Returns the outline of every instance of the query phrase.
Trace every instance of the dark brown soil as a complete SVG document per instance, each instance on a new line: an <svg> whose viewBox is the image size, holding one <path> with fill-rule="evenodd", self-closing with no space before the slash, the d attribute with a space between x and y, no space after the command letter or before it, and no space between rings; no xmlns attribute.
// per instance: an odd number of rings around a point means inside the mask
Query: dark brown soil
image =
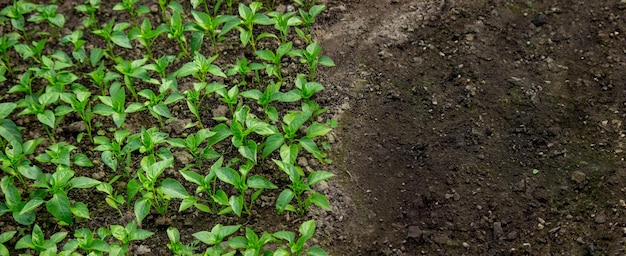
<svg viewBox="0 0 626 256"><path fill-rule="evenodd" d="M322 29L323 44L339 66L326 72L328 82L349 90L349 95L338 98L344 104L345 112L341 117L335 165L354 204L355 212L343 219L348 233L346 241L335 243L340 255L555 255L622 255L624 251L625 178L624 149L625 74L624 1L392 1L330 2L331 10L343 10L338 21Z"/></svg>
<svg viewBox="0 0 626 256"><path fill-rule="evenodd" d="M622 0L578 1L536 0L476 1L432 0L319 0L329 8L318 19L313 31L327 54L338 66L320 70L320 81L326 88L318 102L328 107L341 126L333 132L332 165L312 167L336 172L336 178L317 188L330 199L333 211L328 213L315 208L307 217L316 219L319 231L313 241L335 255L619 255L625 254L626 172L625 156L626 132L621 124L626 114L626 25L624 18L626 2ZM150 215L142 227L158 234L131 248L132 254L149 249L149 254L168 255L166 229L169 225L179 227L184 241L192 241L191 233L210 229L215 223L234 224L242 220L219 216L211 220L197 211L176 212L177 203L167 216ZM272 232L284 229L295 231L303 219L274 214L271 192L254 215L244 220L247 224ZM95 209L91 220L76 225L95 228L112 224L123 224L133 219L132 210L125 209L123 218L103 203L104 195L95 192L82 199ZM73 10L74 1L60 1L59 12L70 13L67 33L80 23L81 16ZM18 124L28 128L25 137L34 138L44 134L36 119L22 117ZM82 147L78 151L99 158L90 145L77 143L72 132L59 133L60 139ZM177 45L164 45L154 51L155 56L177 53ZM147 121L136 115L129 120L130 129L137 131ZM101 23L120 13L110 13L111 3L103 4ZM99 176L106 168L100 163L95 169L82 171L85 176ZM9 216L2 216L2 231L16 229ZM176 112L183 118L192 118L182 104ZM96 47L103 42L91 35L85 35ZM138 53L129 51L117 53L138 58ZM51 224L43 227L55 232L60 229ZM107 128L110 118L100 118ZM78 122L70 117L65 123Z"/></svg>

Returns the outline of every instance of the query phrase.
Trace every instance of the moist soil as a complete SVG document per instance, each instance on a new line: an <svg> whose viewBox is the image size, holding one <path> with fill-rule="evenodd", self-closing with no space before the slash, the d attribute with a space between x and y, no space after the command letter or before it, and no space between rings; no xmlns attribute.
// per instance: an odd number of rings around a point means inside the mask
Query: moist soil
<svg viewBox="0 0 626 256"><path fill-rule="evenodd" d="M626 45L625 0L580 1L539 0L535 1L365 0L326 0L327 10L318 17L312 32L337 66L319 70L320 81L326 88L317 99L339 123L329 140L333 145L331 166L300 159L299 164L333 172L338 176L317 187L331 202L331 213L314 208L306 218L315 218L319 226L313 241L334 255L620 255L625 254L626 168L624 161L626 137L622 123L626 112ZM222 216L210 220L202 213L189 210L179 214L174 206L165 218L153 213L145 220L142 228L154 231L156 235L131 247L131 254L168 255L166 230L169 225L179 227L183 241L192 241L191 233L211 229L215 223L236 224L240 220ZM295 216L273 214L273 194L269 193L246 223L273 232L283 229L295 231L303 219ZM79 223L74 228L126 223L134 218L131 209L124 209L123 218L103 203L104 195L96 193L73 195L94 208L91 220ZM93 159L99 156L88 143L77 143L70 125L60 129L59 136ZM21 117L16 122L27 129L25 140L46 135L34 118ZM67 34L79 24L81 16L72 10L75 3L63 0L58 12L77 14L70 18ZM129 129L136 131L151 122L137 116L127 121ZM102 163L84 175L102 179L108 176ZM100 24L120 12L110 13L112 3L103 3ZM154 49L154 56L176 53L176 44ZM8 216L2 216L2 231L16 229ZM180 134L180 121L168 124L168 130ZM49 223L43 227L52 232L66 229ZM188 117L183 104L172 112ZM139 57L138 53L127 51L118 54ZM102 117L105 126L111 126L110 119ZM86 34L90 42L102 41Z"/></svg>

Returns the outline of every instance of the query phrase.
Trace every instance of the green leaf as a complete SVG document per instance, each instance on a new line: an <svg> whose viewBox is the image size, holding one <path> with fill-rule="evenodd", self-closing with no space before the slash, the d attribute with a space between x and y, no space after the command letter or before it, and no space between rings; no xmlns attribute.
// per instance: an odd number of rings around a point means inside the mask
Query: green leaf
<svg viewBox="0 0 626 256"><path fill-rule="evenodd" d="M203 243L207 244L208 245L215 245L216 241L217 243L216 235L210 232L206 231L202 231L194 233L191 235Z"/></svg>
<svg viewBox="0 0 626 256"><path fill-rule="evenodd" d="M44 124L51 128L55 128L55 119L56 119L54 114L53 111L49 110L46 110L42 113L38 113L36 116L39 121Z"/></svg>
<svg viewBox="0 0 626 256"><path fill-rule="evenodd" d="M238 148L238 150L242 156L251 161L255 164L257 163L257 145L255 141L251 140L249 140L246 145L244 145Z"/></svg>
<svg viewBox="0 0 626 256"><path fill-rule="evenodd" d="M61 221L67 224L72 224L72 216L69 199L63 192L53 194L53 197L46 203L46 207L48 211L56 218Z"/></svg>
<svg viewBox="0 0 626 256"><path fill-rule="evenodd" d="M113 31L111 37L111 41L117 45L125 48L132 49L132 46L128 37L128 36L121 31Z"/></svg>
<svg viewBox="0 0 626 256"><path fill-rule="evenodd" d="M313 122L307 129L306 132L306 136L310 138L312 138L325 135L330 131L333 129L323 124L317 122Z"/></svg>
<svg viewBox="0 0 626 256"><path fill-rule="evenodd" d="M97 65L105 54L105 50L104 50L100 48L92 48L90 52L90 64L94 67Z"/></svg>
<svg viewBox="0 0 626 256"><path fill-rule="evenodd" d="M17 231L8 231L1 234L0 235L0 244L2 244L8 241L13 238Z"/></svg>
<svg viewBox="0 0 626 256"><path fill-rule="evenodd" d="M330 211L331 209L329 203L329 202L325 196L321 194L317 193L312 193L307 200L316 205L320 207L325 210Z"/></svg>
<svg viewBox="0 0 626 256"><path fill-rule="evenodd" d="M299 140L301 146L307 151L320 161L323 161L324 157L326 156L317 146L311 139L307 137L304 137Z"/></svg>
<svg viewBox="0 0 626 256"><path fill-rule="evenodd" d="M316 228L315 221L313 220L308 220L300 225L299 230L299 231L301 235L301 239L305 238L307 238L303 240L307 240L312 237Z"/></svg>
<svg viewBox="0 0 626 256"><path fill-rule="evenodd" d="M69 182L71 188L90 188L102 183L99 181L91 178L80 176L82 177L76 177L72 178Z"/></svg>
<svg viewBox="0 0 626 256"><path fill-rule="evenodd" d="M265 189L274 189L278 187L275 185L266 178L261 176L255 175L250 177L249 176L247 183L250 188Z"/></svg>
<svg viewBox="0 0 626 256"><path fill-rule="evenodd" d="M329 179L334 176L334 174L326 171L316 171L309 174L309 175L307 179L307 184L309 185L313 185L322 181Z"/></svg>
<svg viewBox="0 0 626 256"><path fill-rule="evenodd" d="M240 177L233 169L224 167L222 167L216 169L216 174L218 178L222 181L232 185L237 186L241 178Z"/></svg>
<svg viewBox="0 0 626 256"><path fill-rule="evenodd" d="M169 110L165 104L161 103L156 105L152 108L154 112L161 116L168 118L172 118L171 114Z"/></svg>
<svg viewBox="0 0 626 256"><path fill-rule="evenodd" d="M243 208L244 200L242 195L238 196L231 196L229 201L229 205L230 205L234 213L239 217L241 216L241 213Z"/></svg>
<svg viewBox="0 0 626 256"><path fill-rule="evenodd" d="M189 196L189 195L185 188L176 180L169 178L167 178L161 182L161 184L160 188L163 193L168 196L172 198L184 199L185 198Z"/></svg>
<svg viewBox="0 0 626 256"><path fill-rule="evenodd" d="M289 243L293 243L295 240L295 235L293 232L287 231L278 231L273 234L274 237L287 241ZM288 253L287 255L289 255Z"/></svg>
<svg viewBox="0 0 626 256"><path fill-rule="evenodd" d="M221 205L229 205L228 197L224 191L220 189L214 194L216 195L211 196L214 201Z"/></svg>
<svg viewBox="0 0 626 256"><path fill-rule="evenodd" d="M151 201L147 198L141 198L134 202L134 212L137 220L139 224L141 224L143 220L150 212L151 205Z"/></svg>
<svg viewBox="0 0 626 256"><path fill-rule="evenodd" d="M130 241L139 241L144 240L150 237L155 234L153 232L141 229L137 229L135 230L129 234L129 237Z"/></svg>
<svg viewBox="0 0 626 256"><path fill-rule="evenodd" d="M179 171L185 180L192 182L198 185L202 185L202 183L204 179L204 177L197 173L192 171L181 170Z"/></svg>
<svg viewBox="0 0 626 256"><path fill-rule="evenodd" d="M328 256L328 253L319 247L315 246L312 246L307 250L306 254L312 256Z"/></svg>
<svg viewBox="0 0 626 256"><path fill-rule="evenodd" d="M2 136L6 141L11 143L12 142L22 143L22 137L19 129L16 124L12 121L8 119L4 119L0 121L0 136Z"/></svg>
<svg viewBox="0 0 626 256"><path fill-rule="evenodd" d="M90 216L89 211L87 205L81 202L78 202L74 204L75 205L71 208L71 212L72 212L74 216L81 218L88 219L90 219Z"/></svg>
<svg viewBox="0 0 626 256"><path fill-rule="evenodd" d="M114 157L112 152L110 151L103 151L102 154L101 158L104 164L110 168L115 172L117 170L118 164L118 160Z"/></svg>
<svg viewBox="0 0 626 256"><path fill-rule="evenodd" d="M21 237L17 242L14 248L18 250L21 249L34 248L32 237L32 235L28 235ZM34 227L38 227L37 223Z"/></svg>
<svg viewBox="0 0 626 256"><path fill-rule="evenodd" d="M288 189L284 189L279 195L276 201L276 207L278 214L282 213L293 199L295 195L292 190Z"/></svg>
<svg viewBox="0 0 626 256"><path fill-rule="evenodd" d="M32 199L27 203L23 207L19 213L21 215L23 215L29 213L33 213L35 209L45 202L40 198L36 197Z"/></svg>
<svg viewBox="0 0 626 256"><path fill-rule="evenodd" d="M109 116L115 113L115 111L109 106L103 104L99 104L95 106L94 107L92 112L95 114L103 116Z"/></svg>
<svg viewBox="0 0 626 256"><path fill-rule="evenodd" d="M6 102L4 103L0 103L0 119L3 119L10 115L12 111L16 108L17 104L12 102Z"/></svg>
<svg viewBox="0 0 626 256"><path fill-rule="evenodd" d="M84 167L92 167L94 166L90 159L84 154L80 153L74 156L73 163L79 166Z"/></svg>
<svg viewBox="0 0 626 256"><path fill-rule="evenodd" d="M323 66L331 67L335 66L335 64L331 58L327 56L321 56L318 61L318 65L319 64Z"/></svg>

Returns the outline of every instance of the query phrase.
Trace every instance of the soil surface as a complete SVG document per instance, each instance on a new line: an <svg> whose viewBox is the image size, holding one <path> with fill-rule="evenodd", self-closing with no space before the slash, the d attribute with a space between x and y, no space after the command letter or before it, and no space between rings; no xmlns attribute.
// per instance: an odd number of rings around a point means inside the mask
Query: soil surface
<svg viewBox="0 0 626 256"><path fill-rule="evenodd" d="M626 100L625 37L625 1L485 1L420 1L386 0L335 2L328 3L332 19L322 25L320 34L324 48L336 62L338 67L325 72L327 81L348 94L335 96L345 112L341 117L335 165L354 208L343 220L345 236L330 242L338 255L624 255L626 173L624 161L624 118Z"/></svg>
<svg viewBox="0 0 626 256"><path fill-rule="evenodd" d="M331 156L333 164L324 166L302 158L298 163L334 172L337 177L316 187L330 199L333 212L313 209L307 217L316 219L318 230L313 241L335 255L621 255L626 251L626 194L626 130L622 125L626 112L626 29L624 0L577 1L569 0L500 1L420 0L319 0L328 7L313 27L316 38L337 67L319 69L320 81L326 88L317 99L340 124L329 140L335 146ZM212 228L214 223L236 224L239 220L223 216L210 220L197 210L177 213L176 204L165 218L150 214L142 227L158 234L133 246L131 254L168 255L166 230L169 225L179 227L183 241L192 241L191 233ZM283 229L296 230L302 219L287 215L275 215L271 192L245 223L272 232ZM75 228L125 223L135 218L128 208L122 217L104 203L104 194L95 193L75 195L95 208L91 220L79 223ZM58 139L80 147L78 151L99 160L99 152L93 152L91 144L77 142L71 125L81 119L69 117L59 129ZM69 14L67 33L79 26L82 16L73 10L74 1L60 1L59 12ZM30 127L38 122L34 117L21 117L16 122L27 129L26 140L46 135L41 127ZM173 111L181 121L168 124L167 130L181 136L180 126L192 118L183 103ZM96 168L83 170L81 175L102 179L110 178L103 164L96 162ZM144 125L158 125L139 116L129 117L128 128L136 132ZM112 3L103 3L101 24L114 16L120 20L129 18L111 10ZM177 47L174 43L153 49L155 56L177 53ZM16 229L9 216L0 219L2 231ZM104 41L86 33L89 47L102 47ZM116 53L129 58L139 57L141 51L125 50ZM152 4L154 23L160 22L157 6ZM53 232L66 229L51 224L43 227ZM103 118L104 127L111 126L110 118ZM18 96L6 96L6 100L18 100ZM181 90L191 85L182 80ZM287 8L285 0L279 8ZM181 176L173 171L167 175Z"/></svg>

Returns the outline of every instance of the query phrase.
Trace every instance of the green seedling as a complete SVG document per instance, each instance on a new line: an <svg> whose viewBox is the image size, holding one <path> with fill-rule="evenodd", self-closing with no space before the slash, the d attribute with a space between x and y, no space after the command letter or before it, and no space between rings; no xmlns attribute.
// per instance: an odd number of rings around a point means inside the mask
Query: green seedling
<svg viewBox="0 0 626 256"><path fill-rule="evenodd" d="M109 244L105 241L96 236L97 235L87 228L82 228L74 231L74 238L69 240L62 248L63 252L75 252L78 250L82 250L85 254L90 255L103 255L106 251L107 253L111 251Z"/></svg>
<svg viewBox="0 0 626 256"><path fill-rule="evenodd" d="M148 129L142 128L140 135L140 139L141 145L139 149L139 153L148 153L148 158L155 160L157 155L162 159L166 159L173 158L171 153L168 148L162 147L158 147L159 144L167 143L168 133L160 132L156 127L152 127Z"/></svg>
<svg viewBox="0 0 626 256"><path fill-rule="evenodd" d="M282 58L286 55L291 52L292 46L292 42L288 42L280 45L276 50L276 52L272 52L271 50L258 50L254 53L261 59L269 63L265 64L266 69L266 73L270 76L274 76L278 78L279 82L283 81L282 80L281 63Z"/></svg>
<svg viewBox="0 0 626 256"><path fill-rule="evenodd" d="M316 0L294 0L295 3L303 8L308 11L309 10L316 4Z"/></svg>
<svg viewBox="0 0 626 256"><path fill-rule="evenodd" d="M55 142L54 133L61 120L64 116L72 111L71 107L67 106L57 106L54 111L46 108L50 105L59 100L58 94L54 93L44 93L38 97L35 95L28 95L23 99L18 102L17 106L24 109L17 115L34 114L38 121L44 124L44 128L52 141Z"/></svg>
<svg viewBox="0 0 626 256"><path fill-rule="evenodd" d="M226 103L227 103L231 113L234 113L234 107L237 103L238 102L239 90L237 85L236 85L232 87L227 91L226 88L224 88L217 90L216 93L221 97L220 100Z"/></svg>
<svg viewBox="0 0 626 256"><path fill-rule="evenodd" d="M43 189L35 192L40 193L42 199L45 199L49 195L53 196L48 200L46 202L46 210L50 213L63 225L71 225L73 222L73 216L89 219L90 217L88 208L84 203L78 202L74 202L72 205L67 195L70 190L77 188L83 189L93 187L99 184L101 182L94 179L82 176L78 177L74 177L74 171L67 169L61 169L52 174L44 173L34 184L30 185L35 188L41 188Z"/></svg>
<svg viewBox="0 0 626 256"><path fill-rule="evenodd" d="M319 55L322 49L317 42L313 42L307 46L305 50L297 50L290 52L290 56L296 56L300 57L300 63L306 63L309 69L309 80L314 80L318 66L319 65L328 67L332 67L336 65L335 64L330 57L323 55Z"/></svg>
<svg viewBox="0 0 626 256"><path fill-rule="evenodd" d="M213 159L222 156L216 151L210 147L207 146L203 147L202 146L209 138L216 135L218 133L210 131L208 128L198 130L195 134L188 135L186 139L178 138L173 138L168 140L167 143L173 147L186 149L193 157L196 161L196 167L201 168L202 159Z"/></svg>
<svg viewBox="0 0 626 256"><path fill-rule="evenodd" d="M106 193L107 195L105 200L108 205L117 210L120 217L124 217L119 207L125 204L126 203L125 198L114 190L111 184L121 177L120 175L116 175L111 181L107 182L103 182L97 185L96 188L98 191Z"/></svg>
<svg viewBox="0 0 626 256"><path fill-rule="evenodd" d="M319 247L315 246L310 246L307 250L306 244L312 237L315 231L316 227L314 220L309 220L301 224L299 228L300 237L296 241L296 237L294 233L289 231L280 231L273 234L274 237L285 241L287 248L281 248L277 249L273 255L277 256L288 255L293 255L297 256L304 255L327 256L329 254Z"/></svg>
<svg viewBox="0 0 626 256"><path fill-rule="evenodd" d="M252 72L256 73L257 82L260 83L260 79L258 75L258 71L266 67L263 64L254 62L250 64L245 56L240 59L237 59L236 63L228 70L227 75L230 76L237 74L242 78L239 84L245 87L247 84L246 78L247 74Z"/></svg>
<svg viewBox="0 0 626 256"><path fill-rule="evenodd" d="M9 175L18 179L25 189L26 187L24 177L35 180L40 176L41 170L36 166L31 164L31 161L27 158L32 154L33 154L37 146L45 140L42 138L33 139L22 143L20 136L19 140L10 140L8 146L2 151L0 151L0 159L2 162L2 170Z"/></svg>
<svg viewBox="0 0 626 256"><path fill-rule="evenodd" d="M299 8L299 12L301 19L305 26L305 30L304 31L296 27L295 30L298 35L306 40L308 44L312 43L312 39L311 35L310 30L311 25L313 24L316 18L321 12L325 10L326 6L324 5L314 5L307 11L301 8Z"/></svg>
<svg viewBox="0 0 626 256"><path fill-rule="evenodd" d="M20 0L18 1L14 1L12 5L9 5L3 8L0 12L0 16L5 16L9 18L13 28L21 32L25 39L28 39L28 35L25 30L25 15L30 13L36 9L38 5L24 0Z"/></svg>
<svg viewBox="0 0 626 256"><path fill-rule="evenodd" d="M97 69L87 74L90 78L90 81L95 85L97 85L100 91L102 96L106 96L107 88L109 88L111 81L113 81L121 77L120 75L114 72L108 71L105 72L104 68L104 64L105 63L101 62Z"/></svg>
<svg viewBox="0 0 626 256"><path fill-rule="evenodd" d="M83 121L88 136L90 141L93 141L92 132L92 115L93 117L92 107L90 102L91 94L83 85L74 85L72 91L74 93L62 98L63 100L70 105L74 112L78 114ZM78 135L79 140L84 136L84 132Z"/></svg>
<svg viewBox="0 0 626 256"><path fill-rule="evenodd" d="M45 88L45 93L54 99L51 103L54 104L58 103L59 99L66 97L71 94L71 93L66 90L66 86L71 84L80 78L72 72L64 69L67 69L73 66L71 58L64 52L60 51L57 51L49 56L42 56L41 61L41 66L30 68L30 70L34 71L35 76L39 78L43 78L47 80L48 84Z"/></svg>
<svg viewBox="0 0 626 256"><path fill-rule="evenodd" d="M47 39L44 38L36 42L32 42L31 45L23 44L18 44L14 46L15 51L21 56L23 60L32 59L31 65L34 61L34 63L40 63L40 62L42 55L43 49L44 49L47 42Z"/></svg>
<svg viewBox="0 0 626 256"><path fill-rule="evenodd" d="M145 14L150 12L150 11L148 7L144 5L139 5L136 10L134 5L140 2L139 0L121 0L121 2L116 4L113 8L114 11L124 11L124 10L128 11L130 15L134 25L137 26L137 17Z"/></svg>
<svg viewBox="0 0 626 256"><path fill-rule="evenodd" d="M129 31L128 36L130 40L137 40L141 45L145 47L148 54L148 58L151 59L153 58L152 49L152 45L155 40L163 33L167 32L167 28L165 24L161 24L154 29L153 28L151 23L149 19L144 19L140 27L134 27Z"/></svg>
<svg viewBox="0 0 626 256"><path fill-rule="evenodd" d="M210 231L202 231L194 233L191 235L206 245L211 246L205 251L204 255L211 255L209 256L218 255L233 255L237 252L235 251L227 253L227 248L223 248L222 242L226 241L226 237L227 238L237 231L238 231L241 225L224 226L220 224L216 224Z"/></svg>
<svg viewBox="0 0 626 256"><path fill-rule="evenodd" d="M275 241L274 237L270 234L266 232L262 233L261 238L250 228L246 227L245 232L245 236L237 236L232 238L228 240L228 244L230 248L238 249L242 255L258 256L263 255L268 255L265 253L271 253L263 249L265 245L271 243Z"/></svg>
<svg viewBox="0 0 626 256"><path fill-rule="evenodd" d="M264 14L259 12L262 8L262 2L253 2L248 6L242 3L239 4L238 9L242 27L237 27L240 33L240 40L244 47L249 43L254 51L256 51L256 41L268 37L277 37L270 33L263 33L255 37L253 33L253 29L254 25L270 25L274 23L268 16Z"/></svg>
<svg viewBox="0 0 626 256"><path fill-rule="evenodd" d="M17 232L18 231L8 231L0 234L0 255L4 256L8 256L9 255L9 251L5 244L3 244L11 240Z"/></svg>
<svg viewBox="0 0 626 256"><path fill-rule="evenodd" d="M189 256L194 255L194 251L198 248L197 240L190 244L183 244L180 240L180 234L178 230L174 227L168 227L167 232L168 237L170 241L167 245L167 247L174 255L179 256Z"/></svg>
<svg viewBox="0 0 626 256"><path fill-rule="evenodd" d="M174 81L169 79L164 79L160 86L158 95L154 93L151 89L145 89L139 92L138 94L148 100L144 102L144 105L149 111L158 121L162 129L166 128L162 118L163 117L169 119L173 118L168 106L173 104L185 98L184 94L177 92L171 92L173 89Z"/></svg>
<svg viewBox="0 0 626 256"><path fill-rule="evenodd" d="M11 119L6 119L13 111L17 106L17 104L10 102L6 102L4 103L0 103L0 137L4 138L4 141L0 139L0 146L3 148L9 143L15 142L22 143L22 137L19 129L15 123Z"/></svg>
<svg viewBox="0 0 626 256"><path fill-rule="evenodd" d="M68 144L65 142L60 142L50 145L45 151L45 152L35 157L36 160L42 163L51 163L57 166L56 171L64 170L68 170L74 165L82 167L93 167L93 164L89 158L85 154L81 153L77 153L72 157L71 152L79 148L78 147Z"/></svg>
<svg viewBox="0 0 626 256"><path fill-rule="evenodd" d="M194 115L197 119L200 127L203 127L202 121L200 113L200 107L204 98L217 91L225 88L225 85L215 82L208 84L205 82L198 82L193 84L193 90L188 90L184 92L185 97L187 105L189 109Z"/></svg>
<svg viewBox="0 0 626 256"><path fill-rule="evenodd" d="M128 255L128 249L131 242L136 241L141 241L146 239L154 235L154 233L150 231L138 228L135 221L130 221L125 227L120 225L111 225L109 230L103 229L98 231L99 236L104 240L111 235L113 237L122 243L122 247L115 249L116 253L113 253L114 249L114 246L111 246L111 255Z"/></svg>
<svg viewBox="0 0 626 256"><path fill-rule="evenodd" d="M21 225L32 225L36 218L35 209L43 203L42 199L35 196L27 201L22 201L22 199L18 188L13 185L13 177L5 176L0 181L0 189L4 195L5 201L0 203L0 216L10 212L14 220ZM38 175L42 175L40 170Z"/></svg>
<svg viewBox="0 0 626 256"><path fill-rule="evenodd" d="M83 47L86 42L86 40L82 40L83 35L83 31L81 30L77 30L72 32L72 34L66 36L61 39L61 43L65 44L70 43L74 46L72 53L72 55L74 59L82 63L86 61L87 60L87 56L84 47Z"/></svg>
<svg viewBox="0 0 626 256"><path fill-rule="evenodd" d="M64 27L66 21L65 17L61 14L57 13L58 5L39 5L36 9L37 13L31 16L27 21L39 23L44 21L48 23L50 28L53 32L53 37L58 39L60 29Z"/></svg>
<svg viewBox="0 0 626 256"><path fill-rule="evenodd" d="M106 51L108 55L109 59L113 60L116 55L114 54L113 50L116 45L125 48L130 49L133 48L127 35L124 31L131 25L126 22L116 23L114 18L107 23L102 25L100 29L93 30L92 33L105 39L107 47ZM92 65L94 64L92 61Z"/></svg>
<svg viewBox="0 0 626 256"><path fill-rule="evenodd" d="M286 149L281 149L281 155L283 157L283 161L294 164L295 160L295 156L291 153L283 153L282 151L289 152L293 151L292 147L297 146L293 143L299 142L299 145L320 159L326 156L321 152L313 141L311 137L304 136L298 139L295 137L301 128L313 115L313 111L309 109L305 109L302 111L293 111L283 116L283 120L282 129L284 134L277 133L269 135L263 145L262 157L264 158L271 154L275 150L283 146L284 145ZM314 125L308 134L317 136L321 133L325 134L331 129L316 125ZM296 151L294 155L298 155ZM291 156L287 158L284 156Z"/></svg>
<svg viewBox="0 0 626 256"><path fill-rule="evenodd" d="M169 77L171 76L166 74L167 68L176 58L175 56L170 55L166 55L154 60L154 63L148 64L143 67L147 70L151 70L155 72L160 75L161 78L171 78Z"/></svg>
<svg viewBox="0 0 626 256"><path fill-rule="evenodd" d="M7 33L1 36L0 39L0 59L2 63L2 65L1 66L6 68L6 69L12 77L13 75L13 69L11 63L9 54L9 50L15 46L19 41L20 36L18 33L12 32L11 33Z"/></svg>
<svg viewBox="0 0 626 256"><path fill-rule="evenodd" d="M274 21L274 27L279 31L280 35L280 40L282 44L285 44L287 41L289 33L291 27L294 27L302 24L303 22L299 17L295 16L296 12L290 12L284 13L276 11L268 12L268 16Z"/></svg>
<svg viewBox="0 0 626 256"><path fill-rule="evenodd" d="M307 76L303 74L298 74L295 81L295 85L298 90L300 95L305 99L308 100L316 93L320 91L324 90L324 87L320 84L316 82L311 82L307 81Z"/></svg>
<svg viewBox="0 0 626 256"><path fill-rule="evenodd" d="M26 94L27 95L33 95L32 84L33 79L34 81L34 77L32 76L32 72L31 70L27 70L27 71L23 73L18 83L9 89L8 93L14 93L21 92Z"/></svg>
<svg viewBox="0 0 626 256"><path fill-rule="evenodd" d="M94 143L99 145L93 149L102 152L101 158L104 164L110 168L115 172L118 170L118 167L123 170L127 177L131 176L127 168L130 166L131 154L136 151L142 146L138 135L130 135L131 131L124 129L115 131L111 140L107 137L101 136L94 137Z"/></svg>
<svg viewBox="0 0 626 256"><path fill-rule="evenodd" d="M147 82L153 84L159 84L158 80L151 78L145 67L146 60L148 59L145 58L132 61L124 60L120 62L114 66L116 70L122 74L124 78L124 82L126 86L131 93L135 101L138 101L138 97L136 92L134 79L139 79L142 81Z"/></svg>
<svg viewBox="0 0 626 256"><path fill-rule="evenodd" d="M194 52L194 58L192 62L185 63L182 67L175 72L175 75L177 78L184 77L191 75L193 76L201 82L205 82L208 74L210 74L214 76L226 78L226 74L222 71L220 67L212 63L218 56L216 55L212 57L208 58L198 52Z"/></svg>
<svg viewBox="0 0 626 256"><path fill-rule="evenodd" d="M222 15L212 16L208 13L192 10L192 15L196 21L188 24L186 29L199 34L195 37L198 38L201 45L204 35L208 37L212 43L214 56L218 54L217 44L225 39L224 35L226 34L238 25L240 21L237 17L228 15Z"/></svg>
<svg viewBox="0 0 626 256"><path fill-rule="evenodd" d="M124 89L119 82L114 82L109 89L110 96L98 96L99 100L103 103L96 105L93 109L93 113L104 116L111 116L115 125L120 129L123 125L127 114L137 112L143 110L144 108L143 104L136 102L132 103L126 108L126 95Z"/></svg>
<svg viewBox="0 0 626 256"><path fill-rule="evenodd" d="M167 18L167 10L166 10L168 5L170 1L168 0L158 0L158 2L161 12L161 16L162 20L166 20Z"/></svg>
<svg viewBox="0 0 626 256"><path fill-rule="evenodd" d="M238 150L243 157L249 160L254 164L257 164L258 144L253 140L248 140L247 136L254 132L255 133L262 136L270 136L279 133L275 127L259 119L254 115L250 113L250 109L247 105L242 107L238 107L233 116L230 126L232 135L232 143Z"/></svg>
<svg viewBox="0 0 626 256"><path fill-rule="evenodd" d="M187 48L187 40L184 34L185 30L184 23L183 25L183 20L179 11L174 11L170 19L168 24L166 24L168 38L174 39L178 42L181 52L177 57L179 58L183 56L189 56L189 52Z"/></svg>
<svg viewBox="0 0 626 256"><path fill-rule="evenodd" d="M43 232L38 224L35 224L33 228L32 233L23 237L18 240L15 246L15 250L26 249L31 249L39 253L39 255L56 255L58 249L57 244L61 242L67 236L68 232L58 232L52 235L50 239L46 239Z"/></svg>
<svg viewBox="0 0 626 256"><path fill-rule="evenodd" d="M96 16L96 12L100 7L100 0L84 0L86 1L82 4L78 5L73 8L78 11L84 13L88 15L83 21L83 23L82 23L85 28L98 27L98 23Z"/></svg>
<svg viewBox="0 0 626 256"><path fill-rule="evenodd" d="M303 217L307 213L310 206L314 204L326 210L330 210L329 202L325 196L314 191L311 186L325 180L329 179L335 175L325 171L317 171L311 172L305 180L302 169L290 163L273 159L279 169L287 174L292 184L281 192L278 197L276 203L277 212L281 213L286 210L294 212ZM296 204L294 206L291 203L295 197ZM304 197L306 191L306 200Z"/></svg>
<svg viewBox="0 0 626 256"><path fill-rule="evenodd" d="M262 106L265 113L268 118L274 122L278 122L278 112L276 108L269 105L273 102L294 102L298 101L302 98L300 94L296 90L292 90L285 93L279 91L282 83L275 83L271 82L266 88L267 89L263 92L255 89L242 92L240 95L244 97L256 100L259 105Z"/></svg>
<svg viewBox="0 0 626 256"><path fill-rule="evenodd" d="M220 157L211 167L209 172L205 177L195 172L188 169L194 165L189 165L182 170L179 171L184 179L197 185L198 185L194 193L197 195L205 193L212 199L207 201L212 205L210 207L205 204L206 200L196 196L188 196L184 198L179 208L179 212L185 210L192 206L196 207L198 210L209 213L216 210L215 202L213 199L216 195L216 183L217 177L216 175L217 169L222 168L223 157Z"/></svg>
<svg viewBox="0 0 626 256"><path fill-rule="evenodd" d="M231 185L238 190L239 195L232 195L227 200L226 193L218 191L215 196L219 198L215 201L222 205L226 205L228 206L219 213L221 214L229 212L234 212L237 216L241 216L242 212L250 215L252 206L264 189L273 189L278 188L266 178L258 175L247 177L250 171L254 166L254 162L248 161L239 167L239 172L227 167L217 168L216 173L217 177L222 181ZM245 196L248 189L257 189L256 191L252 192L249 203L245 203Z"/></svg>
<svg viewBox="0 0 626 256"><path fill-rule="evenodd" d="M141 164L141 168L137 173L138 180L134 179L130 180L127 185L128 197L127 201L130 202L136 195L140 194L139 198L135 200L133 209L138 223L141 224L144 218L149 214L152 207L161 215L165 214L171 198L164 193L163 188L164 187L173 191L178 191L182 188L182 193L186 193L184 188L174 185L170 182L163 181L164 185L158 186L160 176L163 172L166 169L173 166L173 160L172 158L156 162L148 157L142 159Z"/></svg>

